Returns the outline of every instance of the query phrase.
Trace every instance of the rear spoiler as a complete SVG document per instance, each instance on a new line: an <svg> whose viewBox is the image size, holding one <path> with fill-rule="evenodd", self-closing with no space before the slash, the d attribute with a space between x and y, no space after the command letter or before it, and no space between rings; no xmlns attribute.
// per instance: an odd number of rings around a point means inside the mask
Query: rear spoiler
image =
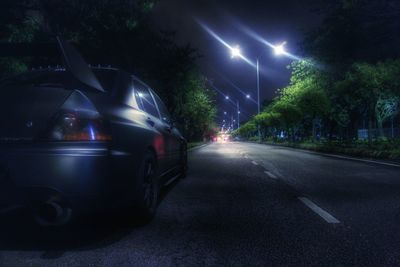
<svg viewBox="0 0 400 267"><path fill-rule="evenodd" d="M78 80L83 83L102 92L105 92L103 88L97 78L92 71L88 66L88 65L80 54L73 46L66 42L61 38L57 36L57 41L62 54L66 69Z"/></svg>
<svg viewBox="0 0 400 267"><path fill-rule="evenodd" d="M81 55L73 46L58 36L56 38L57 46L53 43L39 44L32 44L20 43L16 44L8 43L4 43L0 44L0 57L16 57L39 56L53 57L54 56L61 55L66 70L78 81L92 88L102 92L105 92L101 84Z"/></svg>

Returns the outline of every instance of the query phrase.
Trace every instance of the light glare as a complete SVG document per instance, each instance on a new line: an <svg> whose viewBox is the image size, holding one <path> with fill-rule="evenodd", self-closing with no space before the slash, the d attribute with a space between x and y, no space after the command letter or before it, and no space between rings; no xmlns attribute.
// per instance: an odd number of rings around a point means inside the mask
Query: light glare
<svg viewBox="0 0 400 267"><path fill-rule="evenodd" d="M196 18L197 23L208 33L214 38L231 51L236 47L233 47L226 42L219 36L207 26L203 23L197 19ZM254 67L256 67L255 64L248 59L243 55L240 53L235 55L238 55L236 56L242 59L248 64Z"/></svg>
<svg viewBox="0 0 400 267"><path fill-rule="evenodd" d="M232 60L234 58L242 57L242 55L240 47L237 44L235 47L234 45L231 49L231 56Z"/></svg>
<svg viewBox="0 0 400 267"><path fill-rule="evenodd" d="M275 55L279 56L281 55L285 55L287 54L285 48L286 42L282 42L284 43L274 46L274 49Z"/></svg>

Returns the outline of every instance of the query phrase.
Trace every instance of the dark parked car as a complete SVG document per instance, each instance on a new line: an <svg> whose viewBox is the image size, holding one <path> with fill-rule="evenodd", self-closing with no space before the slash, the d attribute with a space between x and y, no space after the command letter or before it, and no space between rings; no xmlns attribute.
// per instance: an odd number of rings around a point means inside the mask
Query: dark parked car
<svg viewBox="0 0 400 267"><path fill-rule="evenodd" d="M156 209L160 190L164 185L181 176L185 176L187 165L186 141L175 126L164 104L151 88L136 77L118 69L106 68L90 68L71 46L59 39L59 46L64 57L65 67L37 70L3 81L0 86L0 181L1 199L4 204L19 204L31 207L38 222L45 225L60 224L66 223L76 214L106 209L121 209L135 217L147 220L151 219Z"/></svg>

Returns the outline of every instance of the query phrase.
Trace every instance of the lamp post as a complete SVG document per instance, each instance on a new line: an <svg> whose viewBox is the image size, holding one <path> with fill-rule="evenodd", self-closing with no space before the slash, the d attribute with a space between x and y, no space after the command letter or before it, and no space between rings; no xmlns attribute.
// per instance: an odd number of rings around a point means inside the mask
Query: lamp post
<svg viewBox="0 0 400 267"><path fill-rule="evenodd" d="M257 83L257 101L258 107L257 114L260 114L261 111L260 106L260 70L259 57L257 57L256 60ZM274 51L275 55L278 56L286 54L285 47L287 43L286 41L278 45L272 46L271 46ZM244 58L241 51L239 46L238 45L231 47L231 57L232 59L237 58ZM261 134L260 127L258 124L258 137L260 143L261 141ZM248 95L245 97L249 98Z"/></svg>
<svg viewBox="0 0 400 267"><path fill-rule="evenodd" d="M240 114L241 114L239 101L240 100L236 99L236 103L237 119L237 128L240 128ZM234 103L229 96L225 96L225 100L229 100ZM246 95L246 98L249 99L250 97L250 95Z"/></svg>
<svg viewBox="0 0 400 267"><path fill-rule="evenodd" d="M260 113L260 82L259 63L259 59L258 57L256 61L257 75L257 94L258 112L258 116ZM261 133L260 126L258 123L257 127L258 135L259 142L261 143Z"/></svg>
<svg viewBox="0 0 400 267"><path fill-rule="evenodd" d="M237 118L237 124L239 130L240 127L240 111L239 102L237 99L237 116L238 120Z"/></svg>

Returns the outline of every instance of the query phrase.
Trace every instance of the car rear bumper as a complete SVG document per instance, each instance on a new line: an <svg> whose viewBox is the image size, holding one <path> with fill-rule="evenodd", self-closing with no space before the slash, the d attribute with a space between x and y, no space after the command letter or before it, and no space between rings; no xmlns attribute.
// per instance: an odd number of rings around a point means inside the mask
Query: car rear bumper
<svg viewBox="0 0 400 267"><path fill-rule="evenodd" d="M131 184L132 178L129 173L133 174L136 167L132 165L131 156L127 153L120 152L116 153L109 149L107 143L102 142L90 143L44 143L31 145L0 145L0 189L1 193L0 202L4 204L32 204L45 202L52 197L69 205L84 208L108 205L120 200ZM131 179L127 179L130 175Z"/></svg>

